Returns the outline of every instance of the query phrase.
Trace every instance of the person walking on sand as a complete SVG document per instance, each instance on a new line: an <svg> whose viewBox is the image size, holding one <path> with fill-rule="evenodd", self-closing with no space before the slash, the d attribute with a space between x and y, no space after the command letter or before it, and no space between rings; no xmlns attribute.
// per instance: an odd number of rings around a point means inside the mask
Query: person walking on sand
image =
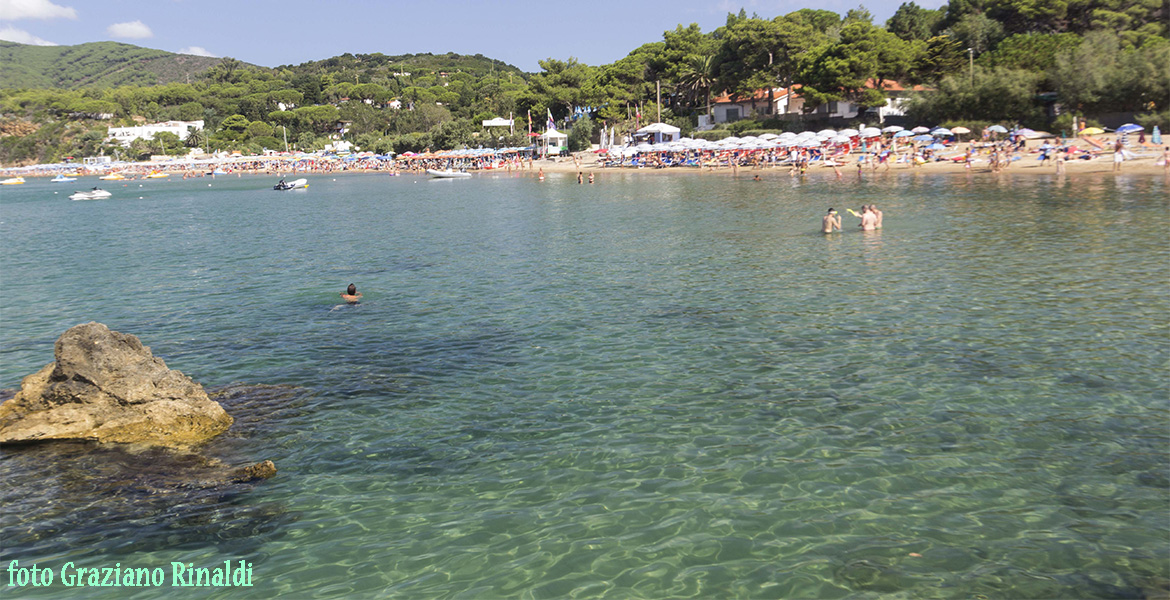
<svg viewBox="0 0 1170 600"><path fill-rule="evenodd" d="M827 214L822 219L822 233L831 233L835 231L841 231L841 218L833 208L829 208Z"/></svg>

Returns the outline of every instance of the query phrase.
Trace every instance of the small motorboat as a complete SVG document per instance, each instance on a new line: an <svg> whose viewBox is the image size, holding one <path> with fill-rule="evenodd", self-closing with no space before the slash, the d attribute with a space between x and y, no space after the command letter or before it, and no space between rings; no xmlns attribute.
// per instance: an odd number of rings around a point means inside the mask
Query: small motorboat
<svg viewBox="0 0 1170 600"><path fill-rule="evenodd" d="M14 177L0 181L0 185L17 185L26 183L24 177Z"/></svg>
<svg viewBox="0 0 1170 600"><path fill-rule="evenodd" d="M470 178L471 174L466 172L449 170L444 170L426 169L428 174L435 178Z"/></svg>
<svg viewBox="0 0 1170 600"><path fill-rule="evenodd" d="M93 200L106 199L111 197L112 193L94 186L93 190L83 191L77 191L68 197L72 200Z"/></svg>
<svg viewBox="0 0 1170 600"><path fill-rule="evenodd" d="M307 188L308 184L306 179L302 178L291 182L287 182L282 179L280 182L273 187L274 190L281 191L296 189Z"/></svg>
<svg viewBox="0 0 1170 600"><path fill-rule="evenodd" d="M54 182L69 182L76 181L76 177L70 177L63 174L59 174L51 180L49 181Z"/></svg>

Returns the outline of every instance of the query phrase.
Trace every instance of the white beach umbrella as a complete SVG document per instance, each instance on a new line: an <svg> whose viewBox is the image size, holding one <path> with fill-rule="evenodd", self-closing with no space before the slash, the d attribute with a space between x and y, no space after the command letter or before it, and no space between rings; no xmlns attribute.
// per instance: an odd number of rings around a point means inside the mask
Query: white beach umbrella
<svg viewBox="0 0 1170 600"><path fill-rule="evenodd" d="M867 128L863 128L860 132L860 137L868 138L877 137L881 135L881 130L873 127L869 127Z"/></svg>
<svg viewBox="0 0 1170 600"><path fill-rule="evenodd" d="M851 137L859 135L859 131L855 129L849 128L848 129L844 129L839 132L840 135L848 136Z"/></svg>
<svg viewBox="0 0 1170 600"><path fill-rule="evenodd" d="M760 139L767 140L774 140L781 136L776 135L778 134L769 133L765 133L758 137L760 137Z"/></svg>
<svg viewBox="0 0 1170 600"><path fill-rule="evenodd" d="M810 139L799 143L798 146L804 148L809 148L820 147L823 143L817 139Z"/></svg>
<svg viewBox="0 0 1170 600"><path fill-rule="evenodd" d="M788 139L784 140L780 140L777 142L779 147L784 148L795 146L798 142L794 139Z"/></svg>
<svg viewBox="0 0 1170 600"><path fill-rule="evenodd" d="M950 136L954 134L950 130L945 128L940 127L928 132L932 135L939 136Z"/></svg>
<svg viewBox="0 0 1170 600"><path fill-rule="evenodd" d="M761 139L757 137L748 135L750 136L745 136L741 138L741 142L753 142L759 139Z"/></svg>
<svg viewBox="0 0 1170 600"><path fill-rule="evenodd" d="M893 137L897 138L901 138L908 137L915 135L914 132L907 130L901 130L903 131L896 132Z"/></svg>
<svg viewBox="0 0 1170 600"><path fill-rule="evenodd" d="M816 132L806 130L806 131L799 132L798 137L814 137L816 136Z"/></svg>
<svg viewBox="0 0 1170 600"><path fill-rule="evenodd" d="M846 135L837 135L830 140L836 144L843 144L851 142L851 137Z"/></svg>
<svg viewBox="0 0 1170 600"><path fill-rule="evenodd" d="M910 130L913 132L919 134L927 133L931 130L929 128L922 126L918 126Z"/></svg>
<svg viewBox="0 0 1170 600"><path fill-rule="evenodd" d="M882 130L883 133L896 133L904 130L904 128L900 126L896 125L892 125L884 128Z"/></svg>
<svg viewBox="0 0 1170 600"><path fill-rule="evenodd" d="M817 132L818 137L819 136L831 137L836 135L837 131L833 129L825 129Z"/></svg>

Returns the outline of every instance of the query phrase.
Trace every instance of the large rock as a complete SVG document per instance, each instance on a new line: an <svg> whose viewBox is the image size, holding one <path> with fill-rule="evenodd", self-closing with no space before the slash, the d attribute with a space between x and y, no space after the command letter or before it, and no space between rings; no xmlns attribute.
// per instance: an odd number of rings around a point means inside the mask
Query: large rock
<svg viewBox="0 0 1170 600"><path fill-rule="evenodd" d="M201 386L177 370L171 370L134 336L112 331L103 324L92 322L70 328L55 343L55 362L24 378L20 392L0 406L0 445L51 440L89 440L103 442L141 443L168 446L187 446L205 441L227 430L233 421L220 405L210 399Z"/></svg>

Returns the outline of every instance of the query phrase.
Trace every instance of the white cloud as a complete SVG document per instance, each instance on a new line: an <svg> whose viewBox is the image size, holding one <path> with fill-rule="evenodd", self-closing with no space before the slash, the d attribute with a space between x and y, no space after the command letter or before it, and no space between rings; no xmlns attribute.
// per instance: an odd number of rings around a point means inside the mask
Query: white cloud
<svg viewBox="0 0 1170 600"><path fill-rule="evenodd" d="M75 9L54 4L48 0L0 0L0 18L7 20L32 19L49 19L60 18L77 19L77 14Z"/></svg>
<svg viewBox="0 0 1170 600"><path fill-rule="evenodd" d="M215 57L217 56L202 47L196 46L189 46L178 51L178 53L206 57Z"/></svg>
<svg viewBox="0 0 1170 600"><path fill-rule="evenodd" d="M107 29L107 33L111 36L116 38L137 39L153 38L153 33L149 27L140 20L136 21L112 24Z"/></svg>
<svg viewBox="0 0 1170 600"><path fill-rule="evenodd" d="M25 31L9 27L0 28L0 40L2 40L24 44L42 46L56 46L56 43L42 39Z"/></svg>

